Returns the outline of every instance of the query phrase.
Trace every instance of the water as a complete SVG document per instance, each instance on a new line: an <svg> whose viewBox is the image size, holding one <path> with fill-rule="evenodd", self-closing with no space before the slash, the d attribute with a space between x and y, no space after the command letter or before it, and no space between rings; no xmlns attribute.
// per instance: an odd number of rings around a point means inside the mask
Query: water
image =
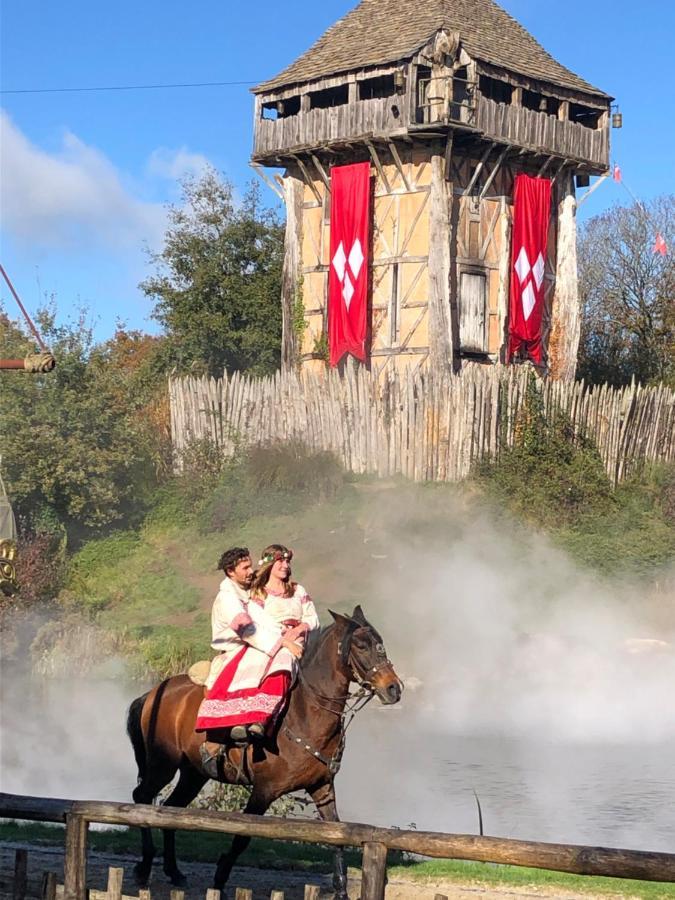
<svg viewBox="0 0 675 900"><path fill-rule="evenodd" d="M513 838L675 852L675 757L672 744L660 742L611 743L556 743L497 734L472 735L440 732L434 737L417 733L403 714L370 707L351 736L339 785L342 814L346 818L402 827L412 824L418 829L477 834L480 828L474 789L482 807L485 834Z"/></svg>
<svg viewBox="0 0 675 900"><path fill-rule="evenodd" d="M416 715L416 700L409 695L399 707L384 709L373 702L359 716L349 734L344 764L337 783L340 812L345 820L464 833L478 833L478 816L473 789L481 800L486 834L525 839L624 847L675 852L675 752L668 740L577 743L533 741L506 733L463 734ZM81 799L129 800L136 778L133 755L125 733L125 717L128 704L144 687L122 681L45 681L37 679L14 679L6 673L1 686L0 731L1 791Z"/></svg>

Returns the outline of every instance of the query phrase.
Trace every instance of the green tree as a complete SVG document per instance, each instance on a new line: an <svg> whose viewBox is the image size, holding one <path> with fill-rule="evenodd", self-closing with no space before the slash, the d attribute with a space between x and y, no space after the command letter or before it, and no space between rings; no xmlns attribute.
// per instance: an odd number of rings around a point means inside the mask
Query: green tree
<svg viewBox="0 0 675 900"><path fill-rule="evenodd" d="M624 384L634 377L643 383L660 381L675 382L675 195L663 195L646 206L616 207L590 220L581 230L579 244L579 270L582 307L582 331L579 355L578 375L594 383L607 381L616 385ZM654 246L657 231L662 234L669 248L665 256L655 253Z"/></svg>
<svg viewBox="0 0 675 900"><path fill-rule="evenodd" d="M156 427L145 413L153 398L163 389L158 379L153 380L129 362L135 352L148 356L148 338L120 332L105 344L95 345L84 316L73 325L56 326L53 314L42 313L39 318L42 334L58 360L54 372L36 376L18 372L7 372L0 374L0 450L4 477L21 526L27 533L66 532L70 539L79 539L133 519L142 511L145 500L156 483ZM21 356L35 349L17 325L3 315L0 319L0 345L4 356ZM127 362L120 365L120 354Z"/></svg>
<svg viewBox="0 0 675 900"><path fill-rule="evenodd" d="M181 371L197 368L217 376L225 369L267 374L278 368L280 359L281 325L280 291L283 250L283 229L275 212L262 207L258 188L251 183L240 204L236 202L232 185L212 169L198 179L190 178L184 181L182 204L171 208L163 250L150 256L158 271L141 284L141 290L155 302L154 316L164 327L167 337L164 353L166 368Z"/></svg>

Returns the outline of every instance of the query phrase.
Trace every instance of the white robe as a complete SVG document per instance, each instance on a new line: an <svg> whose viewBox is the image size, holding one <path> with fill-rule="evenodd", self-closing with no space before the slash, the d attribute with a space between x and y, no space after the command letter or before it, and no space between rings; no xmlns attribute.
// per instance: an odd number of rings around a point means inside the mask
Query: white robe
<svg viewBox="0 0 675 900"><path fill-rule="evenodd" d="M225 667L247 644L249 648L237 668L230 690L235 691L258 687L267 675L288 671L293 679L297 668L297 663L291 652L281 645L281 639L284 628L257 603L250 600L249 592L241 588L231 578L224 578L212 609L212 647L221 652L213 659L205 688L210 690Z"/></svg>

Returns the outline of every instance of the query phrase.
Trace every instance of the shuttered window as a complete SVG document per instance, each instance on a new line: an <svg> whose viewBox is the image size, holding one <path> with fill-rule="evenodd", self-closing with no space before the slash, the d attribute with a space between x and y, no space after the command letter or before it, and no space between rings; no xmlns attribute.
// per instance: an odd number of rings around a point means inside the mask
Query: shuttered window
<svg viewBox="0 0 675 900"><path fill-rule="evenodd" d="M460 278L459 305L460 339L460 352L483 353L487 352L486 277L484 273L468 272L462 272Z"/></svg>

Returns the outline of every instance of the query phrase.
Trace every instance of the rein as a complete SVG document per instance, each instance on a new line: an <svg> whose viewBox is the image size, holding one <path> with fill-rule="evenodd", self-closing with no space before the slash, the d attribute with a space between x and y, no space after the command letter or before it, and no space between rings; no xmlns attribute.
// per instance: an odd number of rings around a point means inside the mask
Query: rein
<svg viewBox="0 0 675 900"><path fill-rule="evenodd" d="M282 729L291 740L325 765L333 778L339 771L346 743L346 733L356 716L374 697L375 693L371 683L366 677L375 674L383 668L391 664L385 655L384 661L372 667L362 676L352 658L351 639L354 631L350 631L346 643L338 643L338 657L349 670L351 677L360 687L356 692L334 697L322 694L308 681L301 668L299 670L298 679L309 694L319 701L318 706L338 717L339 740L335 752L331 757L327 757L314 747L305 738L296 735L285 723ZM324 703L338 704L342 707L338 710L332 708Z"/></svg>

